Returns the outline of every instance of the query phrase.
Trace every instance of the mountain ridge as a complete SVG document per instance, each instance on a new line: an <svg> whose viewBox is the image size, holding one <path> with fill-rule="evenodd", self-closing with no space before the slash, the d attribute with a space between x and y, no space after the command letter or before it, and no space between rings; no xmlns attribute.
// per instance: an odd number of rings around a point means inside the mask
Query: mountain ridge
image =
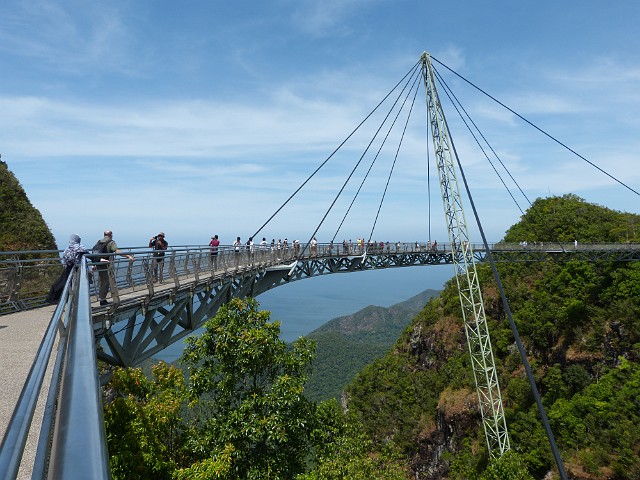
<svg viewBox="0 0 640 480"><path fill-rule="evenodd" d="M339 399L342 395L342 390L364 366L385 354L390 349L418 312L420 312L429 299L438 295L440 291L428 289L410 298L389 307L370 305L352 314L333 318L306 336L316 342L316 358L313 364L314 368L305 387L305 394L308 398L318 401L333 398Z"/></svg>

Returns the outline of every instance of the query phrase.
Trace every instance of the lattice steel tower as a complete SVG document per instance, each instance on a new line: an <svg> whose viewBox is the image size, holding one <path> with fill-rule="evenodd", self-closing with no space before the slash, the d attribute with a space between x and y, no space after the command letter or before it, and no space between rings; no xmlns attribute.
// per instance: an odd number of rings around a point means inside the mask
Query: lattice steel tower
<svg viewBox="0 0 640 480"><path fill-rule="evenodd" d="M430 55L426 52L421 56L429 116L440 185L459 294L466 338L469 350L487 444L492 457L500 456L510 448L509 439L498 380L476 267L474 262L472 249L457 180L454 158L457 157L437 92L435 77Z"/></svg>

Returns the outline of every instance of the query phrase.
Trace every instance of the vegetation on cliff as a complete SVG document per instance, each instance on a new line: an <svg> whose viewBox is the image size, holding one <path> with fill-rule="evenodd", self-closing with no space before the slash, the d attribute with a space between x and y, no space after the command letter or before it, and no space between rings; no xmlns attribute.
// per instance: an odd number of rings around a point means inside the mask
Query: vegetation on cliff
<svg viewBox="0 0 640 480"><path fill-rule="evenodd" d="M568 472L575 479L640 479L640 363L640 266L636 263L592 263L573 261L565 263L498 264L499 272L553 430ZM393 441L410 461L417 478L475 478L484 473L488 459L463 330L456 287L451 281L438 299L430 301L387 356L364 369L348 388L349 410L357 414L377 446ZM479 274L513 450L534 478L542 478L553 470L553 458L490 269L482 265ZM623 242L636 240L632 227L640 218L589 204L574 195L536 201L520 223L508 230L505 240L549 241L574 239L580 229L580 242ZM561 237L557 225L565 225L566 237Z"/></svg>
<svg viewBox="0 0 640 480"><path fill-rule="evenodd" d="M0 251L35 250L48 250L57 249L54 237L39 211L30 202L23 188L5 162L0 161L0 203L1 207L0 212Z"/></svg>
<svg viewBox="0 0 640 480"><path fill-rule="evenodd" d="M232 300L207 326L208 332L190 345L185 356L188 378L172 368L159 366L152 381L142 377L138 370L118 370L104 409L114 478L274 478L308 480L347 479L557 479L550 448L490 268L481 265L478 270L500 382L512 450L498 459L490 459L482 429L455 281L449 282L440 296L429 301L389 352L362 370L345 391L346 411L332 401L317 403L305 399L304 388L313 354L313 343L303 339L289 348L278 339L278 324L268 323L269 312L259 312L254 301ZM640 263L591 262L499 264L497 266L566 469L572 479L640 479ZM636 241L633 227L640 217L591 205L576 196L570 195L536 201L520 222L508 231L505 240L550 242L577 239L582 243ZM565 224L564 238L556 226Z"/></svg>
<svg viewBox="0 0 640 480"><path fill-rule="evenodd" d="M402 332L422 308L428 300L440 293L435 290L427 290L409 299L387 308L376 306L369 306L353 314L333 319L312 332L307 337L316 343L316 354L305 392L307 398L318 401L333 398L339 400L345 387L363 367L384 355L395 343Z"/></svg>

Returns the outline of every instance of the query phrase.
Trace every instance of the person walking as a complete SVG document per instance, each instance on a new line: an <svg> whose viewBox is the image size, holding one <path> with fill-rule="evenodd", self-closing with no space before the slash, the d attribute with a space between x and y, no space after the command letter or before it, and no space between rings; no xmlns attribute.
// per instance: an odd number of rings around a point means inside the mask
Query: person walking
<svg viewBox="0 0 640 480"><path fill-rule="evenodd" d="M99 275L99 299L101 307L109 303L106 299L107 294L110 290L108 265L113 255L102 256L95 260L98 264L96 267ZM100 253L105 254L118 254L128 258L130 262L133 262L135 256L123 252L118 248L116 243L113 239L112 231L105 229L103 238L97 242L93 249L92 253L96 254Z"/></svg>
<svg viewBox="0 0 640 480"><path fill-rule="evenodd" d="M163 282L163 271L165 251L168 249L168 243L165 239L165 234L161 232L156 236L151 238L149 242L149 248L154 248L153 259L153 272L154 282Z"/></svg>

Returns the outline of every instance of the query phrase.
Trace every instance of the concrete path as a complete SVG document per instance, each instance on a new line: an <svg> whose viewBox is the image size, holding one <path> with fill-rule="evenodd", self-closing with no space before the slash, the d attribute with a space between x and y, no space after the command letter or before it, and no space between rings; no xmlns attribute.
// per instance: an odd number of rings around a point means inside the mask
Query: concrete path
<svg viewBox="0 0 640 480"><path fill-rule="evenodd" d="M4 437L5 432L45 332L55 309L55 305L42 308L0 316L0 436ZM32 465L34 460L46 397L50 383L51 363L44 381L43 387L33 421L18 479L31 479ZM56 342L53 352L55 356Z"/></svg>

